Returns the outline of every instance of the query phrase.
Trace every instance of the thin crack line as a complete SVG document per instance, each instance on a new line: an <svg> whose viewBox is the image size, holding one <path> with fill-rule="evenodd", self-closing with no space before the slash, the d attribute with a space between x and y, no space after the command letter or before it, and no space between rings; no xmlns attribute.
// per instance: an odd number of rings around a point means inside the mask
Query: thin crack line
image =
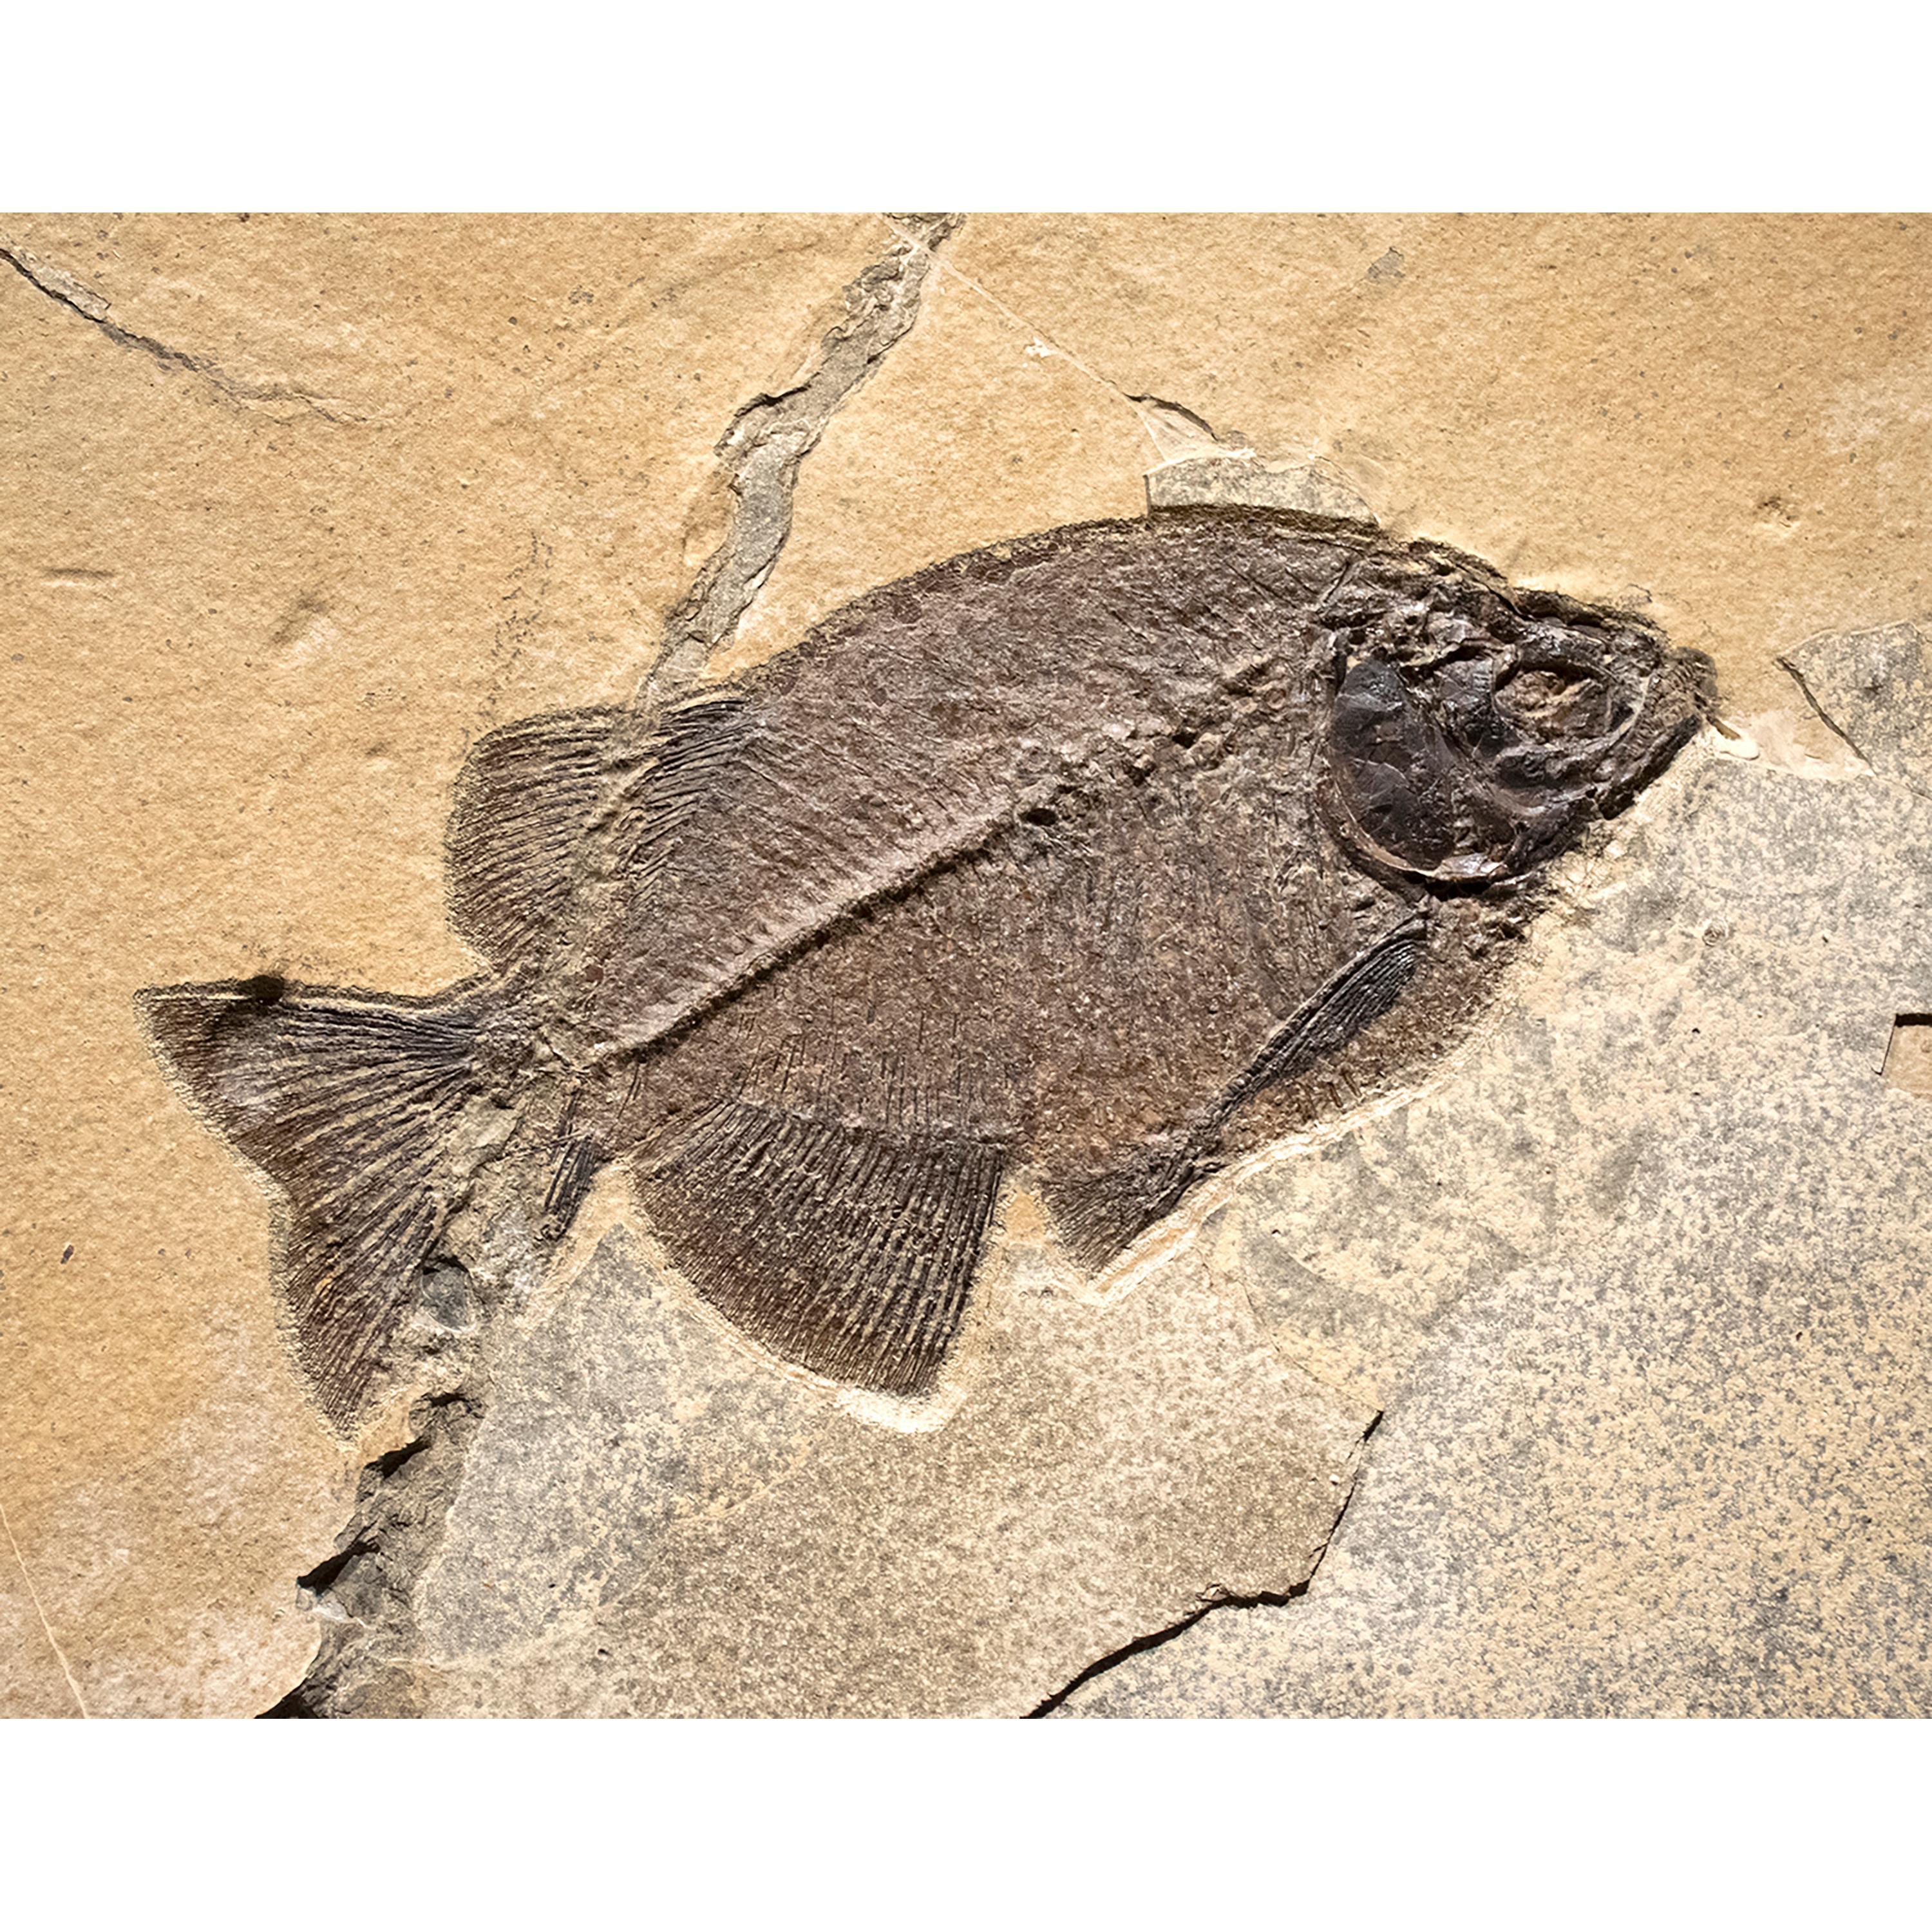
<svg viewBox="0 0 1932 1932"><path fill-rule="evenodd" d="M1023 1715L1027 1720L1049 1718L1087 1684L1134 1657L1162 1647L1186 1634L1206 1618L1220 1610L1285 1606L1306 1592L1306 1582L1288 1592L1219 1597L1204 1603L1176 1623L1134 1639L1087 1666L1064 1686Z"/></svg>
<svg viewBox="0 0 1932 1932"><path fill-rule="evenodd" d="M1773 661L1792 678L1816 716L1853 754L1864 768L1864 775L1881 784L1893 786L1914 797L1932 797L1932 790L1878 766L1824 706L1792 658L1780 657Z"/></svg>
<svg viewBox="0 0 1932 1932"><path fill-rule="evenodd" d="M40 1622L44 1634L82 1719L92 1718L65 1654L55 1635L3 1506L0 1504L0 1527L4 1528Z"/></svg>
<svg viewBox="0 0 1932 1932"><path fill-rule="evenodd" d="M1793 680L1816 717L1869 769L1872 763L1853 739L1828 713L1792 658L1780 657L1775 662Z"/></svg>
<svg viewBox="0 0 1932 1932"><path fill-rule="evenodd" d="M1162 463L1173 457L1175 444L1216 450L1228 456L1253 455L1252 449L1231 443L1198 411L1161 396L1128 392L1011 308L949 260L935 266L935 280L952 278L970 290L1014 327L1025 332L1040 351L1064 362L1132 410ZM1184 429L1177 436L1174 422L1178 418Z"/></svg>
<svg viewBox="0 0 1932 1932"><path fill-rule="evenodd" d="M165 368L181 370L201 380L232 404L296 404L330 422L340 424L366 424L370 418L335 409L308 392L288 384L254 384L232 376L208 358L194 356L154 338L123 328L109 317L110 302L69 274L11 244L0 242L0 257L33 287L51 300L92 324L118 346L144 354Z"/></svg>
<svg viewBox="0 0 1932 1932"><path fill-rule="evenodd" d="M1079 357L1022 316L951 262L938 265L938 279L956 280L978 296L1011 325L1026 332L1036 344L1055 357L1060 358L1132 409L1158 455L1166 454L1154 428L1151 414L1143 405L1149 398L1137 397L1090 367ZM1202 425L1211 428L1193 411L1181 412Z"/></svg>
<svg viewBox="0 0 1932 1932"><path fill-rule="evenodd" d="M1208 1600L1171 1625L1135 1638L1088 1665L1064 1686L1024 1714L1027 1720L1050 1717L1084 1686L1132 1658L1162 1647L1183 1636L1210 1616L1221 1611L1285 1607L1307 1594L1340 1533L1364 1474L1363 1462L1358 1461L1350 1486L1311 1563L1306 1576L1284 1592L1219 1595ZM1362 1432L1358 1448L1365 1459L1367 1444L1383 1420L1384 1412L1378 1410Z"/></svg>

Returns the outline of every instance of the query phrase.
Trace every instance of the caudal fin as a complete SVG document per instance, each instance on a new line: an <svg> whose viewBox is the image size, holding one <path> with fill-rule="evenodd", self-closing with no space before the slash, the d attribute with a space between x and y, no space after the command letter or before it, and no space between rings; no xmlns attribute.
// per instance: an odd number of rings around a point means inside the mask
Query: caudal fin
<svg viewBox="0 0 1932 1932"><path fill-rule="evenodd" d="M448 1212L440 1162L464 1106L482 1089L473 1066L478 1013L460 1003L408 1007L332 994L300 996L274 979L147 990L138 998L157 1051L200 1114L272 1182L286 1199L278 1279L292 1318L297 1352L327 1414L345 1431L354 1426L416 1293L416 1279Z"/></svg>

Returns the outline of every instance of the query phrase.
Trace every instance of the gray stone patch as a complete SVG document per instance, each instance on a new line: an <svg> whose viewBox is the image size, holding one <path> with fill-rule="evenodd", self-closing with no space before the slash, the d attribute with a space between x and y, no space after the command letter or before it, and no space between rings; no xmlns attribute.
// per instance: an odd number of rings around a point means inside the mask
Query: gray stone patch
<svg viewBox="0 0 1932 1932"><path fill-rule="evenodd" d="M1401 1155L1417 1175L1441 1176L1455 1210L1430 1211L1427 1186L1385 1184L1393 1121L1366 1124L1358 1156L1318 1168L1347 1180L1322 1205L1322 1226L1358 1224L1363 1252L1436 1252L1440 1227L1481 1222L1463 1300L1444 1306L1377 1436L1348 1512L1306 1594L1282 1608L1223 1611L1090 1680L1060 1715L1932 1715L1932 1397L1924 1373L1932 1320L1924 1282L1932 1224L1924 1100L1882 1077L1894 1015L1932 1009L1932 804L1876 778L1828 784L1696 750L1617 828L1623 858L1582 900L1534 985L1442 1089L1407 1108ZM1855 641L1851 667L1820 676L1828 706L1888 664L1890 689L1912 680L1899 628ZM1903 759L1924 725L1878 732L1849 704L1846 724ZM1273 1186L1306 1187L1310 1173L1282 1171Z"/></svg>
<svg viewBox="0 0 1932 1932"><path fill-rule="evenodd" d="M668 1285L634 1236L616 1228L529 1336L500 1382L470 1451L440 1551L422 1586L418 1625L424 1643L475 1654L526 1640L565 1616L602 1606L626 1586L650 1546L676 1523L728 1516L806 1455L826 1398L753 1360Z"/></svg>
<svg viewBox="0 0 1932 1932"><path fill-rule="evenodd" d="M1932 673L1922 620L1811 640L1792 654L1786 664L1802 679L1808 694L1830 724L1882 776L1932 792Z"/></svg>

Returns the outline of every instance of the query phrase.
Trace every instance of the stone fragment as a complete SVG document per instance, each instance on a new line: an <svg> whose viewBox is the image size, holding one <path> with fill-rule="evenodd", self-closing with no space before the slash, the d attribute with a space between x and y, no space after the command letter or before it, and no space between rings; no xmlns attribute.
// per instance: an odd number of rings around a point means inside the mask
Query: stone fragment
<svg viewBox="0 0 1932 1932"><path fill-rule="evenodd" d="M1184 456L1158 466L1147 473L1148 507L1154 511L1201 506L1260 508L1294 513L1312 522L1364 529L1376 528L1376 516L1354 491L1314 464L1270 465L1249 452L1233 454Z"/></svg>
<svg viewBox="0 0 1932 1932"><path fill-rule="evenodd" d="M1185 1252L1102 1301L1073 1294L1038 1241L1011 1228L950 1403L924 1428L758 1360L664 1270L647 1241L620 1230L546 1306L472 1443L442 1546L420 1586L405 1690L390 1707L424 1715L1020 1716L1059 1689L1096 1653L1223 1597L1286 1594L1318 1561L1372 1416L1276 1354L1246 1305Z"/></svg>
<svg viewBox="0 0 1932 1932"><path fill-rule="evenodd" d="M1922 790L1932 793L1932 670L1924 632L1919 624L1902 622L1844 635L1814 638L1792 654L1789 663L1826 722L1876 772Z"/></svg>

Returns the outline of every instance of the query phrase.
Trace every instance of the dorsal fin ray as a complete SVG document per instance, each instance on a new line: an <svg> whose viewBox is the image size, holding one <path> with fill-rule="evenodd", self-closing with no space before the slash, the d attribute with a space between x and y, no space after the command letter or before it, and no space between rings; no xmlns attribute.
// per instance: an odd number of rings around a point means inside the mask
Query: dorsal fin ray
<svg viewBox="0 0 1932 1932"><path fill-rule="evenodd" d="M620 707L594 707L532 717L491 730L475 746L458 779L446 840L450 911L454 928L500 970L541 958L560 931L580 879L587 841L594 832L620 868L652 864L674 826L699 805L736 742L744 701L736 698L689 703L670 714L655 730Z"/></svg>

